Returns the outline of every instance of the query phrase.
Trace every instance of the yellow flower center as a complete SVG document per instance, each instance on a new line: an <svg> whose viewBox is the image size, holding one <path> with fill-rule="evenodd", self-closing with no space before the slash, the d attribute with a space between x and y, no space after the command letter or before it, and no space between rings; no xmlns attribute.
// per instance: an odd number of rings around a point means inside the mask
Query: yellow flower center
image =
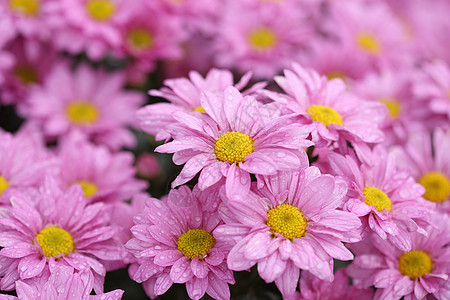
<svg viewBox="0 0 450 300"><path fill-rule="evenodd" d="M327 126L328 129L329 124L334 124L343 125L343 121L341 117L337 111L330 107L322 105L313 105L307 109L307 113L312 117L313 121L317 121L322 123Z"/></svg>
<svg viewBox="0 0 450 300"><path fill-rule="evenodd" d="M98 21L106 21L110 19L113 15L114 14L116 9L115 4L108 0L90 0L86 2L86 9L89 15L93 18Z"/></svg>
<svg viewBox="0 0 450 300"><path fill-rule="evenodd" d="M425 192L423 196L426 199L433 202L442 202L450 197L450 179L441 172L432 171L426 174L420 178L418 182L425 187Z"/></svg>
<svg viewBox="0 0 450 300"><path fill-rule="evenodd" d="M153 44L154 40L153 41L153 36L148 30L144 29L141 29L137 28L139 29L134 29L130 30L127 34L127 40L131 46L137 49L142 50L146 50L150 48Z"/></svg>
<svg viewBox="0 0 450 300"><path fill-rule="evenodd" d="M253 49L257 51L261 51L268 50L274 47L277 41L277 37L274 31L268 28L260 28L253 30L248 36L248 41L250 45Z"/></svg>
<svg viewBox="0 0 450 300"><path fill-rule="evenodd" d="M247 155L251 154L254 150L254 147L252 138L242 133L232 131L224 134L217 140L214 146L215 151L214 152L218 160L224 162L237 163L244 162Z"/></svg>
<svg viewBox="0 0 450 300"><path fill-rule="evenodd" d="M347 80L347 76L343 72L337 71L330 71L332 72L328 72L326 75L328 79L329 80L338 78L343 80L345 81Z"/></svg>
<svg viewBox="0 0 450 300"><path fill-rule="evenodd" d="M206 256L209 250L215 246L215 240L209 231L201 229L191 229L180 236L177 240L177 249L183 253L187 258L192 259L198 257L202 259Z"/></svg>
<svg viewBox="0 0 450 300"><path fill-rule="evenodd" d="M52 226L43 229L36 235L36 239L45 256L48 257L55 257L61 254L67 255L74 250L74 244L73 239L70 233L65 230L60 228L56 226Z"/></svg>
<svg viewBox="0 0 450 300"><path fill-rule="evenodd" d="M11 9L16 12L21 13L27 16L34 16L38 14L39 12L40 6L40 2L36 0L10 0L9 4Z"/></svg>
<svg viewBox="0 0 450 300"><path fill-rule="evenodd" d="M401 255L399 259L399 270L403 275L408 276L413 280L414 280L426 274L431 272L433 267L433 262L430 257L426 252L417 250L411 250L413 251L406 252Z"/></svg>
<svg viewBox="0 0 450 300"><path fill-rule="evenodd" d="M98 187L94 184L88 181L78 181L75 183L79 185L82 187L84 194L86 198L89 198L96 194L98 190Z"/></svg>
<svg viewBox="0 0 450 300"><path fill-rule="evenodd" d="M67 107L66 112L68 117L71 122L77 124L91 124L98 120L99 114L98 110L92 103L84 101L77 101L72 103Z"/></svg>
<svg viewBox="0 0 450 300"><path fill-rule="evenodd" d="M23 66L15 69L14 72L15 76L24 84L26 85L32 83L37 83L38 81L38 76L36 72L33 68L25 66Z"/></svg>
<svg viewBox="0 0 450 300"><path fill-rule="evenodd" d="M365 197L365 201L364 201L367 205L372 206L378 211L383 211L385 208L389 213L391 209L391 201L390 199L384 192L377 188L373 187L365 187L362 192Z"/></svg>
<svg viewBox="0 0 450 300"><path fill-rule="evenodd" d="M361 49L371 54L379 54L381 51L381 46L377 38L377 37L370 33L359 33L356 38L357 44Z"/></svg>
<svg viewBox="0 0 450 300"><path fill-rule="evenodd" d="M270 231L273 233L279 233L288 239L293 240L293 239L303 237L305 234L307 223L307 221L300 210L296 207L288 204L281 204L272 209L269 210L267 214L268 220L266 223L267 226L271 227Z"/></svg>
<svg viewBox="0 0 450 300"><path fill-rule="evenodd" d="M0 176L0 195L7 189L9 185L8 182L4 177Z"/></svg>
<svg viewBox="0 0 450 300"><path fill-rule="evenodd" d="M199 107L196 107L193 111L197 112L206 113L206 112L202 106L197 106Z"/></svg>
<svg viewBox="0 0 450 300"><path fill-rule="evenodd" d="M400 104L397 100L390 98L380 98L382 99L378 99L378 101L384 104L388 109L389 116L394 119L399 117L397 116L399 116L401 112L401 108Z"/></svg>

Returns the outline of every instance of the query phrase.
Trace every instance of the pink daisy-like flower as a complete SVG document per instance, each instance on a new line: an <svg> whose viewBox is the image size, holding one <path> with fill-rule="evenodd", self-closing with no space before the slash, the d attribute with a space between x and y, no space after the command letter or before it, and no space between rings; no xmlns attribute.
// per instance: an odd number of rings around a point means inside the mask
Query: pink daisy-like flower
<svg viewBox="0 0 450 300"><path fill-rule="evenodd" d="M30 92L29 106L24 113L29 120L40 125L48 138L58 138L67 134L72 131L79 131L96 144L103 144L114 150L124 146L132 147L135 143L134 135L125 127L135 125L134 115L137 109L144 101L143 95L137 92L123 90L125 83L124 73L107 73L103 70L93 70L86 65L82 65L72 73L68 66L62 64L56 66L48 76L43 85L34 87Z"/></svg>
<svg viewBox="0 0 450 300"><path fill-rule="evenodd" d="M146 182L134 178L136 171L133 166L134 158L132 154L128 152L119 152L111 153L107 148L100 146L95 146L84 140L79 136L70 135L62 144L57 154L59 162L58 180L66 187L76 184L81 186L89 203L94 202L102 202L109 203L125 201L131 199L133 195L143 191L147 186Z"/></svg>
<svg viewBox="0 0 450 300"><path fill-rule="evenodd" d="M306 139L312 129L308 126L303 126L296 123L297 116L293 115L282 117L277 116L277 107L270 104L263 105L251 96L242 96L236 88L230 86L222 93L203 92L201 99L201 106L206 113L194 113L177 112L172 115L180 123L172 125L169 129L174 141L158 147L155 151L169 153L174 153L173 160L175 164L185 164L180 174L172 183L172 188L191 180L197 173L201 171L198 182L201 191L216 183L224 177L227 196L233 200L244 199L250 188L250 174L261 175L274 175L278 170L285 171L305 167L309 164L306 152L302 149L311 146L312 142Z"/></svg>
<svg viewBox="0 0 450 300"><path fill-rule="evenodd" d="M352 141L362 141L368 143L374 143L381 142L385 136L379 128L385 117L387 109L383 104L370 101L364 101L347 92L345 84L340 78L330 80L311 69L306 69L297 64L292 64L292 70L284 70L284 77L280 76L274 77L277 83L287 95L268 91L265 93L271 98L283 105L287 113L295 112L304 116L307 123L312 123L318 126L312 133L313 140L316 144L325 145L333 141L338 141L343 138Z"/></svg>
<svg viewBox="0 0 450 300"><path fill-rule="evenodd" d="M447 125L450 118L450 68L448 64L442 61L436 61L432 63L426 63L423 67L421 71L416 74L413 85L413 93L419 100L423 101L423 104L431 110L434 114L446 115L447 119L445 123Z"/></svg>
<svg viewBox="0 0 450 300"><path fill-rule="evenodd" d="M12 207L2 213L0 220L3 229L0 235L0 258L2 265L0 272L0 290L13 290L15 281L42 277L46 271L53 273L58 265L71 267L78 272L86 270L94 282L94 290L98 293L103 292L103 283L106 270L101 261L111 261L121 260L125 254L123 246L113 239L118 231L115 227L108 225L110 220L103 203L88 205L81 188L77 186L70 188L65 192L59 189L55 180L48 176L38 193L23 193L17 192L11 199ZM8 262L7 266L2 262Z"/></svg>
<svg viewBox="0 0 450 300"><path fill-rule="evenodd" d="M416 128L415 132L411 134L406 144L401 147L395 147L392 151L399 165L408 171L418 183L424 186L425 190L423 197L427 200L436 203L436 210L450 214L450 159L449 155L450 147L450 129L444 130L438 128L434 130L432 137L428 131L423 128Z"/></svg>
<svg viewBox="0 0 450 300"><path fill-rule="evenodd" d="M372 299L374 291L368 287L364 289L349 285L349 278L345 273L345 269L343 268L337 271L334 275L334 280L331 282L324 281L313 275L307 271L303 271L301 275L299 287L301 292L297 292L294 296L290 297L289 300L310 300L314 299L321 300L343 300L341 299L349 300Z"/></svg>
<svg viewBox="0 0 450 300"><path fill-rule="evenodd" d="M371 236L371 248L367 247L362 251L355 247L355 261L347 268L347 272L353 279L353 283L358 286L363 287L375 286L377 289L374 296L374 300L397 300L402 298L406 300L419 299L450 299L450 249L448 245L450 241L450 235L449 228L450 220L448 216L443 215L436 218L436 224L439 229L431 226L427 229L428 236L412 233L412 247L410 251L401 251L375 235Z"/></svg>
<svg viewBox="0 0 450 300"><path fill-rule="evenodd" d="M140 109L137 113L137 117L141 127L144 131L155 136L157 140L169 139L171 136L167 129L170 124L177 124L176 119L171 115L175 112L190 112L194 111L201 112L205 112L200 103L201 93L205 91L214 92L223 92L227 88L234 85L237 89L242 90L247 85L251 78L251 73L245 74L238 83L234 84L233 75L229 70L211 69L204 78L196 71L189 71L189 79L185 78L166 79L164 82L165 86L158 90L149 90L150 95L167 99L171 103L160 103L152 104ZM265 86L265 83L259 83L242 93L247 95Z"/></svg>
<svg viewBox="0 0 450 300"><path fill-rule="evenodd" d="M16 289L17 297L11 297L11 299L37 300L46 299L68 299L91 300L121 300L124 291L119 289L106 293L91 295L91 292L93 288L93 281L87 271L82 271L75 274L73 268L64 266L57 266L54 271L50 274L49 278L43 283L38 280L32 281L16 281Z"/></svg>
<svg viewBox="0 0 450 300"><path fill-rule="evenodd" d="M359 164L350 156L345 157L335 153L329 153L328 158L333 174L338 175L347 180L350 188L347 196L348 200L344 204L343 209L358 215L363 223L362 231L366 233L373 231L383 239L388 240L401 250L408 252L411 248L411 233L416 231L422 234L426 234L425 229L429 222L430 214L435 205L423 199L424 188L419 184L406 172L400 171L395 162L395 158L392 154L388 154L382 146L376 146L372 153L366 154L370 164Z"/></svg>
<svg viewBox="0 0 450 300"><path fill-rule="evenodd" d="M222 221L217 213L205 213L195 197L190 196L179 199L179 194L172 191L169 196L167 201L161 201L150 197L146 202L146 207L143 214L135 216L135 225L131 230L134 236L126 245L127 249L133 253L139 260L139 267L134 269L133 279L139 282L143 282L144 287L148 295L152 297L165 293L173 283L179 283L186 284L186 289L190 298L199 299L206 293L216 299L230 299L230 293L228 284L234 284L233 272L227 268L226 259L229 249L229 245L215 240L213 235L216 228Z"/></svg>
<svg viewBox="0 0 450 300"><path fill-rule="evenodd" d="M254 71L259 78L270 78L289 65L290 61L297 61L300 53L311 36L312 30L312 24L299 3L285 2L258 1L251 4L243 4L238 0L229 2L217 27L216 37L216 61L219 66L235 69L241 72Z"/></svg>
<svg viewBox="0 0 450 300"><path fill-rule="evenodd" d="M280 172L276 175L265 177L265 186L257 188L255 184L246 199L235 204L223 205L219 208L222 218L226 224L218 227L214 233L216 239L234 245L228 256L228 267L235 271L244 271L257 264L258 272L262 279L269 283L274 281L285 298L295 292L301 269L306 270L323 280L333 281L333 258L350 261L354 257L342 242L356 242L361 239L356 229L362 224L354 214L338 210L347 190L346 183L329 175L322 175L315 166L297 172Z"/></svg>

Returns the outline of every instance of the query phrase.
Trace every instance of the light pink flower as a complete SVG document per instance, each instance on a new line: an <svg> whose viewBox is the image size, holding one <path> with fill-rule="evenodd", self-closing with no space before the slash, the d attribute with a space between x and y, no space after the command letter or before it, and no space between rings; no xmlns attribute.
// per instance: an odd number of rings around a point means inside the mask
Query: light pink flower
<svg viewBox="0 0 450 300"><path fill-rule="evenodd" d="M125 84L123 73L108 73L103 70L94 70L86 65L82 65L72 72L68 66L62 64L56 66L46 79L42 86L34 87L30 93L29 105L24 114L30 121L39 124L48 138L58 138L74 131L79 131L96 144L103 144L114 150L124 146L132 147L135 143L134 135L125 127L134 125L134 115L136 110L143 101L143 95L137 92L123 90Z"/></svg>
<svg viewBox="0 0 450 300"><path fill-rule="evenodd" d="M292 70L284 70L284 76L274 77L277 83L286 94L265 91L269 97L282 104L286 113L294 112L303 115L305 119L304 123L312 123L318 126L312 133L313 142L322 146L341 140L360 141L371 143L381 142L385 136L379 128L386 115L386 107L380 103L363 100L347 92L345 84L342 80L337 78L328 81L326 77L320 75L314 70L304 68L297 64L292 64Z"/></svg>
<svg viewBox="0 0 450 300"><path fill-rule="evenodd" d="M62 183L63 187L67 188L73 185L80 185L83 189L85 195L89 203L98 202L112 203L125 201L131 199L133 195L143 191L147 186L146 182L134 178L136 171L133 166L134 158L131 152L115 152L113 153L103 146L95 146L84 140L81 136L70 135L68 138L63 140L57 152L59 164L58 180Z"/></svg>
<svg viewBox="0 0 450 300"><path fill-rule="evenodd" d="M409 251L411 247L411 233L416 231L422 234L426 234L425 229L429 223L431 210L434 208L434 204L424 200L421 196L424 192L424 188L415 182L413 178L406 172L400 170L395 162L395 157L387 152L382 146L376 146L372 152L365 154L370 162L361 164L357 163L355 159L349 156L344 156L334 153L329 153L328 158L333 174L338 175L345 179L350 187L343 208L359 216L363 224L362 230L366 234L372 230L383 239L388 240L395 246L404 251Z"/></svg>
<svg viewBox="0 0 450 300"><path fill-rule="evenodd" d="M99 203L88 205L81 188L76 185L64 192L59 189L54 179L48 176L37 193L17 192L11 199L12 207L2 213L0 220L3 229L0 235L0 259L9 263L0 269L0 289L5 290L13 290L15 281L41 277L47 270L52 274L59 265L71 267L78 272L86 270L94 282L94 290L98 293L103 292L103 283L106 270L101 260L112 261L121 260L125 254L123 246L113 239L118 231L114 226L109 226L110 218L105 209L105 204Z"/></svg>
<svg viewBox="0 0 450 300"><path fill-rule="evenodd" d="M176 119L171 115L175 112L183 112L202 111L201 102L201 93L205 91L214 92L223 92L227 88L234 85L238 90L243 90L249 82L251 78L251 73L245 74L238 83L234 84L233 75L229 70L211 69L204 78L198 72L194 71L189 71L189 78L184 78L166 79L163 87L159 90L150 90L148 94L158 97L162 97L171 103L159 103L148 105L138 111L137 115L141 128L146 132L155 136L157 140L169 139L171 136L167 129L170 124L177 124ZM242 93L248 95L265 86L265 83L259 83Z"/></svg>
<svg viewBox="0 0 450 300"><path fill-rule="evenodd" d="M322 175L315 166L297 172L280 172L276 175L265 177L265 186L257 188L256 183L247 197L241 201L222 205L219 209L225 224L218 227L214 233L214 238L234 245L228 256L228 267L236 272L246 270L257 264L259 275L268 283L274 281L285 298L295 292L301 270L307 270L324 281L333 281L333 258L341 260L352 260L354 255L341 242L358 242L360 237L356 230L362 224L354 214L338 210L347 190L346 183L329 175Z"/></svg>
<svg viewBox="0 0 450 300"><path fill-rule="evenodd" d="M171 126L169 130L174 140L157 148L156 152L174 153L173 160L176 165L185 164L184 168L176 179L172 183L172 188L190 181L197 173L201 172L197 183L202 191L225 177L225 186L228 197L233 200L244 199L250 188L250 174L263 175L273 175L279 170L285 171L304 167L308 165L307 155L303 149L313 144L307 138L311 130L310 126L303 126L296 124L297 116L293 115L281 117L277 114L277 107L270 104L263 105L251 96L242 96L235 87L228 87L225 92L219 93L204 92L201 97L201 106L206 113L193 113L177 112L172 115L179 123Z"/></svg>
<svg viewBox="0 0 450 300"><path fill-rule="evenodd" d="M191 299L200 299L205 293L216 299L230 299L230 293L228 284L234 284L233 272L227 268L226 259L229 249L229 245L215 240L213 235L216 228L222 221L217 213L205 213L196 198L184 192L176 193L172 191L169 196L167 201L162 201L152 198L147 198L145 212L134 217L135 223L131 230L134 236L126 245L127 249L133 253L139 260L139 268L133 267L133 279L137 281L142 282L147 293L151 298L165 293L173 283L179 283L186 284L186 290Z"/></svg>
<svg viewBox="0 0 450 300"><path fill-rule="evenodd" d="M449 228L450 220L447 216L443 215L436 218L436 226L430 226L427 230L428 236L412 233L412 247L410 251L402 252L376 235L372 235L370 241L370 248L354 248L356 258L351 265L347 268L347 272L353 279L354 284L361 287L368 287L373 285L377 288L374 299L393 300L402 299L430 299L448 299L450 295L450 286L449 282L450 270L450 249L448 245L450 241L450 235Z"/></svg>
<svg viewBox="0 0 450 300"><path fill-rule="evenodd" d="M445 212L450 214L450 158L449 154L450 148L450 129L444 130L437 127L432 134L423 128L416 128L416 131L410 135L408 141L402 146L395 147L392 151L399 166L407 170L418 183L422 184L425 188L425 193L423 196L425 199L436 203L436 209L441 212Z"/></svg>

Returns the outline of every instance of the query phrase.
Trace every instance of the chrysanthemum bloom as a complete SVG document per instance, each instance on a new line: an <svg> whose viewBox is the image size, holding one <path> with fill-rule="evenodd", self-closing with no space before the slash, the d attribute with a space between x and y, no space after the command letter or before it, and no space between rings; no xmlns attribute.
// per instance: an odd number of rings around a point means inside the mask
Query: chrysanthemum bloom
<svg viewBox="0 0 450 300"><path fill-rule="evenodd" d="M377 288L374 299L392 300L405 299L450 299L450 249L448 245L450 241L450 235L449 228L450 220L448 216L442 215L436 224L438 228L431 226L427 229L428 236L412 233L412 249L408 251L401 251L375 235L370 238L371 244L370 251L359 251L355 248L355 261L347 268L347 272L353 279L353 283L358 286L363 287L375 286Z"/></svg>
<svg viewBox="0 0 450 300"><path fill-rule="evenodd" d="M296 124L297 116L293 115L282 117L277 116L277 112L272 104L261 105L253 96L242 96L236 88L230 86L222 93L203 93L201 99L201 106L206 113L191 114L182 112L177 112L172 115L179 122L168 129L175 140L159 147L154 151L168 153L174 153L173 160L175 164L185 164L180 174L172 183L172 188L191 180L197 173L201 171L198 181L199 188L203 190L226 177L225 185L227 196L232 200L244 199L250 188L250 174L261 175L273 175L279 170L283 171L302 168L309 164L306 152L302 149L311 146L312 142L306 139L311 131L310 127Z"/></svg>
<svg viewBox="0 0 450 300"><path fill-rule="evenodd" d="M205 293L216 299L230 299L230 293L228 284L234 284L233 272L227 268L226 259L229 249L229 245L216 240L213 236L214 231L221 221L218 213L205 213L195 197L190 197L179 199L178 194L171 191L167 201L161 201L150 197L146 202L146 207L143 214L136 215L134 219L136 225L131 230L134 236L126 245L127 249L133 253L139 260L139 267L134 269L133 279L142 283L149 297L154 297L165 293L173 283L179 283L186 284L186 290L191 299L200 299Z"/></svg>
<svg viewBox="0 0 450 300"><path fill-rule="evenodd" d="M269 283L274 281L284 297L292 295L295 291L299 278L300 269L307 270L322 280L333 281L333 258L341 260L350 260L354 257L342 242L358 242L360 237L356 230L362 224L354 214L338 210L347 190L346 183L329 175L322 175L315 166L296 172L280 172L276 175L264 177L266 185L259 189L255 184L245 200L220 207L219 211L226 224L218 227L214 233L214 238L234 245L228 256L228 267L235 271L244 271L257 264L258 272L262 279Z"/></svg>
<svg viewBox="0 0 450 300"><path fill-rule="evenodd" d="M8 196L15 190L19 190L28 187L33 187L37 188L41 182L43 174L48 171L51 166L55 167L55 162L46 151L44 146L38 135L31 131L22 131L14 135L0 131L0 196L1 200L0 203L9 205L9 201Z"/></svg>
<svg viewBox="0 0 450 300"><path fill-rule="evenodd" d="M341 41L338 45L344 45L353 49L354 56L357 56L363 59L362 63L367 67L375 70L381 67L394 66L396 67L410 64L413 57L410 55L407 42L407 34L398 17L394 15L387 5L381 1L373 2L350 1L342 2L332 1L330 9L331 15L326 19L325 27L328 34L336 37Z"/></svg>
<svg viewBox="0 0 450 300"><path fill-rule="evenodd" d="M42 86L34 87L30 93L29 106L24 114L29 120L40 125L48 138L58 138L67 134L72 131L79 131L96 144L103 144L114 150L124 146L132 147L135 143L134 135L125 127L134 125L134 113L144 100L143 95L136 92L123 90L125 84L123 73L107 73L103 70L94 70L86 65L82 65L72 73L69 67L61 64L56 66L48 76Z"/></svg>
<svg viewBox="0 0 450 300"><path fill-rule="evenodd" d="M234 85L237 89L242 90L247 85L251 78L251 73L245 74L238 83L234 84L233 75L229 70L211 69L204 78L196 71L189 71L189 79L185 78L166 79L164 82L165 86L158 90L150 90L148 94L158 97L162 97L171 103L158 103L149 105L141 109L137 113L137 118L142 129L146 132L155 136L156 140L170 139L171 135L167 130L168 125L178 123L172 114L179 111L184 112L205 112L200 103L201 93L205 91L216 92L223 92L227 88ZM265 83L259 83L250 88L243 93L247 95L265 86Z"/></svg>
<svg viewBox="0 0 450 300"><path fill-rule="evenodd" d="M0 222L3 230L0 234L0 259L5 259L11 264L5 265L0 269L0 290L13 290L15 281L42 277L46 271L53 272L58 265L71 267L77 271L86 270L94 283L94 290L98 293L103 292L103 283L106 270L101 261L111 261L121 260L125 255L123 246L114 240L117 231L115 227L108 225L110 221L103 203L88 205L81 188L77 186L70 188L64 193L59 189L54 179L47 177L44 183L40 188L39 193L21 195L18 191L11 199L12 207L1 215ZM25 200L29 198L35 199L36 205Z"/></svg>
<svg viewBox="0 0 450 300"><path fill-rule="evenodd" d="M289 65L291 61L298 61L298 57L310 38L313 24L297 1L294 6L292 2L281 2L259 1L258 5L243 4L239 1L230 1L225 10L215 32L216 50L216 60L218 65L227 68L236 69L241 72L254 71L259 78L270 78Z"/></svg>
<svg viewBox="0 0 450 300"><path fill-rule="evenodd" d="M58 49L65 50L72 54L78 54L84 51L91 59L96 60L101 59L108 51L121 45L121 35L119 30L119 26L132 18L133 14L136 9L142 9L143 6L141 1L109 0L62 0L53 2L52 12L49 16L49 21L53 28L52 41Z"/></svg>
<svg viewBox="0 0 450 300"><path fill-rule="evenodd" d="M422 70L416 74L413 85L413 95L423 102L423 106L427 107L432 113L440 115L446 115L447 119L444 125L448 125L448 121L450 118L450 68L447 62L441 61L434 61L436 62L424 64Z"/></svg>
<svg viewBox="0 0 450 300"><path fill-rule="evenodd" d="M36 300L47 299L68 299L91 300L101 300L105 299L112 300L121 300L124 291L119 289L111 291L111 292L94 295L90 295L93 288L93 281L87 271L82 271L75 274L73 268L64 266L57 266L45 282L40 282L39 280L17 281L16 284L16 289L17 297L13 297L10 299Z"/></svg>
<svg viewBox="0 0 450 300"><path fill-rule="evenodd" d="M95 146L77 136L71 135L68 139L64 140L57 154L59 165L58 179L64 187L69 187L76 184L81 186L89 203L94 202L103 202L108 203L119 202L131 199L133 195L143 191L147 186L146 182L134 178L136 171L133 166L134 158L131 152L118 152L112 153L106 148L102 146Z"/></svg>
<svg viewBox="0 0 450 300"><path fill-rule="evenodd" d="M374 291L369 288L359 288L349 285L349 278L345 273L345 269L341 267L334 275L334 280L331 282L321 280L307 271L302 272L299 285L301 292L296 292L294 296L290 297L289 300L309 300L313 299L328 300L340 300L344 299L349 300L372 299Z"/></svg>
<svg viewBox="0 0 450 300"><path fill-rule="evenodd" d="M450 130L435 129L432 136L428 131L423 128L416 128L416 132L411 134L407 143L402 146L396 147L393 152L399 165L407 170L419 184L423 185L425 189L423 196L426 200L436 203L436 209L441 212L445 212L450 214L450 158L449 154L450 148Z"/></svg>
<svg viewBox="0 0 450 300"><path fill-rule="evenodd" d="M313 141L323 146L340 139L344 139L352 141L362 141L368 143L382 142L384 135L379 128L385 117L387 109L383 104L375 102L362 100L347 92L345 84L341 79L337 78L328 81L326 77L319 75L316 71L304 68L297 64L292 64L292 70L284 70L284 76L274 77L277 83L287 95L266 91L267 95L284 106L287 113L299 113L305 117L305 122L316 124L317 128L312 133Z"/></svg>
<svg viewBox="0 0 450 300"><path fill-rule="evenodd" d="M370 164L359 164L349 156L345 157L335 153L329 153L328 158L334 174L342 177L347 181L350 188L347 195L348 199L344 204L344 209L349 211L360 217L363 224L362 231L366 233L373 231L383 239L388 240L395 246L404 251L409 251L411 247L411 233L416 231L422 234L426 234L425 229L429 222L430 214L435 205L421 198L425 190L421 185L416 183L409 173L400 170L395 162L395 158L392 154L388 154L382 146L376 146L372 153L366 155L370 160Z"/></svg>

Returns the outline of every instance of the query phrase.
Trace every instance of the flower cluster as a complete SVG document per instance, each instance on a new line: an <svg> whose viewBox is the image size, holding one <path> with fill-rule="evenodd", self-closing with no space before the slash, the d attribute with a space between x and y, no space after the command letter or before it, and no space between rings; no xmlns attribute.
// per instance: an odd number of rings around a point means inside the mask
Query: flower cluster
<svg viewBox="0 0 450 300"><path fill-rule="evenodd" d="M347 1L317 0L153 0L0 0L0 281L1 299L126 299L158 296L225 299L244 297L296 299L450 299L450 59L447 42L450 38L450 4L447 0ZM110 279L117 273L121 280Z"/></svg>

